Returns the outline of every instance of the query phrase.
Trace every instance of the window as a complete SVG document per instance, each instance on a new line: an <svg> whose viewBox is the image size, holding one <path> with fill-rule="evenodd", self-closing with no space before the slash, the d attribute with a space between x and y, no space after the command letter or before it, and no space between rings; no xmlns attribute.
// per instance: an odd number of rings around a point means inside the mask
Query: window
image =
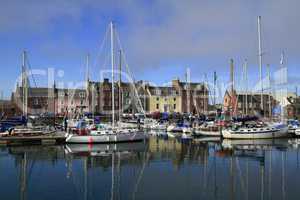
<svg viewBox="0 0 300 200"><path fill-rule="evenodd" d="M159 97L157 97L156 100L159 101Z"/></svg>
<svg viewBox="0 0 300 200"><path fill-rule="evenodd" d="M156 109L159 109L159 104L156 104Z"/></svg>
<svg viewBox="0 0 300 200"><path fill-rule="evenodd" d="M39 103L38 99L34 99L34 104L36 105L40 104Z"/></svg>
<svg viewBox="0 0 300 200"><path fill-rule="evenodd" d="M157 95L161 95L161 90L157 89L155 91L156 96Z"/></svg>
<svg viewBox="0 0 300 200"><path fill-rule="evenodd" d="M84 102L82 101L84 100L81 100L81 104L82 106Z"/></svg>
<svg viewBox="0 0 300 200"><path fill-rule="evenodd" d="M176 108L176 104L173 105L174 111Z"/></svg>
<svg viewBox="0 0 300 200"><path fill-rule="evenodd" d="M61 105L65 104L63 103L65 102L61 101Z"/></svg>
<svg viewBox="0 0 300 200"><path fill-rule="evenodd" d="M174 98L174 101L176 101L176 98Z"/></svg>

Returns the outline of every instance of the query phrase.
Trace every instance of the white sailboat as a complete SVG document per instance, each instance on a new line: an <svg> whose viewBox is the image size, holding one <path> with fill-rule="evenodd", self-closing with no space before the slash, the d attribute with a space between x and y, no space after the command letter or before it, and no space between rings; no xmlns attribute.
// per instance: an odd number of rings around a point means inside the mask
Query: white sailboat
<svg viewBox="0 0 300 200"><path fill-rule="evenodd" d="M112 123L111 127L107 127L99 130L91 131L91 134L87 135L67 134L66 137L66 142L69 143L110 143L125 142L129 142L140 141L146 139L146 135L142 132L136 129L128 129L120 127L115 125L115 108L114 97L115 99L114 92L114 25L111 21L110 25L111 37L111 57L112 79Z"/></svg>
<svg viewBox="0 0 300 200"><path fill-rule="evenodd" d="M224 130L222 130L222 134L224 138L233 139L263 139L274 138L287 137L288 135L288 128L285 124L281 123L277 124L264 124L263 126L249 127L235 127ZM259 16L258 19L258 42L259 64L260 78L261 94L261 109L264 110L263 96L263 92L262 71L262 53L261 32L261 16Z"/></svg>
<svg viewBox="0 0 300 200"><path fill-rule="evenodd" d="M287 137L288 133L288 128L278 127L279 128L273 127L266 126L268 127L256 128L249 128L243 127L235 129L227 129L222 131L222 134L224 138L233 139L259 139L278 138Z"/></svg>
<svg viewBox="0 0 300 200"><path fill-rule="evenodd" d="M216 125L215 122L205 122L205 123L198 127L195 127L194 132L195 135L206 136L220 137L221 135L220 127L221 129L221 127Z"/></svg>

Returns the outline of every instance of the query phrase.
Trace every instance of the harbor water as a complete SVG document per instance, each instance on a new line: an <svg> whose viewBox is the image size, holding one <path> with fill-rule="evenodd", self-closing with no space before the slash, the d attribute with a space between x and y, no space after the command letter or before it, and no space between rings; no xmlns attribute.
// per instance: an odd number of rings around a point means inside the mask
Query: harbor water
<svg viewBox="0 0 300 200"><path fill-rule="evenodd" d="M23 146L1 147L0 156L0 186L1 199L25 199L36 200L68 199L72 200L79 199L207 199L300 199L300 155L299 148L300 140L294 139L259 140L255 141L243 140L221 140L214 138L199 138L187 141L182 141L175 138L169 139L152 136L145 142L115 144L87 145L80 145L76 144L59 146L53 145L44 146L40 145L30 146Z"/></svg>

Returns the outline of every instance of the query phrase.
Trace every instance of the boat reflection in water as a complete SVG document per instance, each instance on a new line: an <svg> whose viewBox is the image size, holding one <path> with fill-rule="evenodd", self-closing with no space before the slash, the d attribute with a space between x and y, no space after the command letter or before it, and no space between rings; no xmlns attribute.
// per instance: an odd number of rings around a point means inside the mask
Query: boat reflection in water
<svg viewBox="0 0 300 200"><path fill-rule="evenodd" d="M176 139L163 139L159 137L152 137L146 142L132 143L88 145L70 144L63 146L37 146L15 147L1 147L0 152L1 173L0 188L2 199L116 199L259 199L299 199L300 193L298 187L300 178L297 140L293 139L259 140L226 140L220 141L208 138L203 138L184 143Z"/></svg>

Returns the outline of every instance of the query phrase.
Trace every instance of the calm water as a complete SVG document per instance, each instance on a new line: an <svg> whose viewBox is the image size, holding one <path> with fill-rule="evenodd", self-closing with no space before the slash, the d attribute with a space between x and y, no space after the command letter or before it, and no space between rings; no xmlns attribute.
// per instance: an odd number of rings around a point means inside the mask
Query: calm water
<svg viewBox="0 0 300 200"><path fill-rule="evenodd" d="M300 167L298 143L297 139L271 140L259 140L254 145L252 141L202 141L206 138L191 142L182 142L172 139L166 140L153 137L145 143L110 145L77 145L53 146L2 147L0 154L0 189L1 199L36 199L40 200L57 199L187 199L300 199Z"/></svg>

